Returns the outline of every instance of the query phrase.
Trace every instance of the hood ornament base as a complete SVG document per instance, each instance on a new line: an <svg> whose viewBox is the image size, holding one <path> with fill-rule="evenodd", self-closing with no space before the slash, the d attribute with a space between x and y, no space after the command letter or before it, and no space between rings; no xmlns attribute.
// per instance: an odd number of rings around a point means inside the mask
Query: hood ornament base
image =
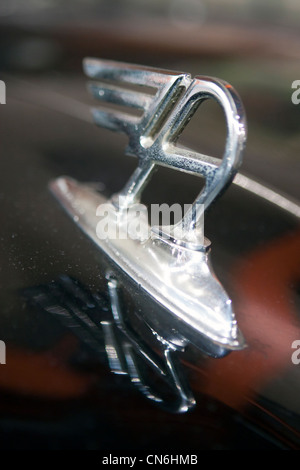
<svg viewBox="0 0 300 470"><path fill-rule="evenodd" d="M144 110L141 118L111 109L95 108L93 112L96 123L102 127L127 134L129 143L125 153L137 156L139 160L138 167L121 192L108 199L85 185L68 178L60 178L51 183L51 190L65 209L82 230L86 233L117 267L123 271L137 286L151 296L158 306L153 312L153 316L144 320L171 344L184 346L191 343L212 357L222 357L230 351L245 348L245 342L239 330L229 297L215 276L210 265L210 242L204 238L202 220L204 211L218 195L230 184L240 164L246 136L245 118L241 101L232 87L224 82L206 77L191 78L188 74L165 71L104 60L86 59L84 65L87 75L95 81L88 85L94 97L102 101ZM140 196L158 164L205 177L205 186L180 222L172 226L150 227L147 218L137 220L142 233L148 233L148 237L130 237L128 225L128 210L140 202ZM177 139L201 103L207 99L215 99L223 109L227 125L228 136L222 161L175 145ZM121 87L122 83L138 86L139 91L135 92ZM146 87L156 88L155 95L140 90ZM130 215L129 226L136 223L135 215ZM105 206L105 214L98 209ZM182 228L179 236L177 228ZM119 237L113 236L118 231Z"/></svg>
<svg viewBox="0 0 300 470"><path fill-rule="evenodd" d="M163 337L167 336L167 340L177 346L179 339L181 344L191 343L213 357L222 357L229 351L243 348L245 344L243 337L238 328L229 297L213 273L210 264L210 249L202 250L192 250L174 245L159 238L151 238L145 241L135 240L129 237L125 239L115 239L108 236L101 240L97 234L97 226L99 226L99 216L96 215L98 207L104 204L111 207L112 213L117 211L113 203L92 189L69 178L59 178L51 183L51 190L67 212L76 223L119 268L136 283L137 287L143 290L148 294L162 307L164 312L158 311L159 318L147 318L147 324L154 323L156 332L160 323L162 329L158 333Z"/></svg>

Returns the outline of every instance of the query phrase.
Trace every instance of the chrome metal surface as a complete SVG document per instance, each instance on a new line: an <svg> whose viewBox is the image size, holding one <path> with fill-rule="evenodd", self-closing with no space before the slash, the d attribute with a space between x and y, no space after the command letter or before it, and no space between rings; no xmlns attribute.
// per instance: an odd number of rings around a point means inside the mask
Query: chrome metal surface
<svg viewBox="0 0 300 470"><path fill-rule="evenodd" d="M193 205L180 223L183 227L182 240L176 240L180 245L191 246L201 246L202 235L201 211L194 209L203 205L204 211L217 196L232 180L241 162L246 136L245 115L241 101L232 86L220 80L203 76L193 78L188 74L155 69L128 64L88 58L84 62L84 70L89 77L103 83L90 83L89 88L94 97L101 101L143 109L143 117L137 117L121 111L93 108L94 121L102 127L115 131L124 132L130 140L125 153L139 157L139 164L136 170L123 189L114 199L117 205L121 195L124 208L139 201L141 195L157 164L175 168L187 172L200 175L205 178L205 185ZM214 99L223 109L227 125L227 139L222 162L218 159L176 146L176 142L197 108L207 99ZM122 89L114 84L134 85L139 87L138 93ZM163 238L165 233L169 239L170 229L161 228L155 231ZM151 87L157 90L154 96L140 90L145 86ZM109 79L114 85L106 83Z"/></svg>
<svg viewBox="0 0 300 470"><path fill-rule="evenodd" d="M244 114L241 103L232 87L220 81L203 77L192 79L188 74L180 74L107 61L87 59L84 64L85 72L94 79L140 86L146 86L159 89L155 95L124 90L113 84L90 84L89 88L98 99L121 105L126 105L143 109L144 113L141 118L114 110L108 111L97 108L93 113L96 123L111 130L125 132L129 138L127 154L139 157L138 167L122 191L108 200L92 189L69 178L60 178L50 184L53 193L78 225L137 286L151 296L159 307L153 314L153 318L144 319L149 324L161 325L162 332L157 332L171 344L178 346L178 337L182 338L182 346L191 343L213 357L223 357L228 351L245 348L245 342L236 322L230 299L215 276L210 264L210 242L204 238L202 222L203 211L198 210L199 205L205 210L232 179L240 163L246 134ZM204 176L207 183L190 209L179 223L172 227L151 227L145 219L139 221L142 233L150 233L149 237L131 237L128 228L128 209L138 203L143 190L157 164L178 168L179 170ZM222 106L227 122L228 133L225 151L222 161L177 147L176 140L200 103L207 98L214 98ZM99 210L104 204L106 209L105 215L108 229L106 234L103 229L104 214ZM182 237L178 238L176 229L183 226ZM134 214L129 222L135 222ZM114 236L117 229L119 236Z"/></svg>
<svg viewBox="0 0 300 470"><path fill-rule="evenodd" d="M142 241L128 237L115 239L109 236L103 239L99 238L96 231L99 220L96 209L102 204L110 205L108 201L102 196L86 186L66 178L62 178L52 183L51 188L53 192L73 219L88 236L103 250L116 265L120 268L169 313L169 322L173 327L174 331L180 331L187 341L203 349L203 337L210 341L211 345L204 348L206 352L215 356L223 356L227 350L239 349L244 346L244 341L236 323L235 317L231 307L231 302L224 290L212 272L209 260L209 252L182 248L157 238ZM111 218L122 230L122 224L118 224L118 218L114 219L114 214L118 214L118 209L110 202ZM174 339L171 335L171 326L168 341L177 344L177 332Z"/></svg>

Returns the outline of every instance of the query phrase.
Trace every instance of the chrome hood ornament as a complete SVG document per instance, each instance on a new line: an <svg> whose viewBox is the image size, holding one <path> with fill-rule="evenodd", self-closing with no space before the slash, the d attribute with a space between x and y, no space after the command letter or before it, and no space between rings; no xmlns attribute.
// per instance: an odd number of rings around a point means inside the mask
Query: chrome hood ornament
<svg viewBox="0 0 300 470"><path fill-rule="evenodd" d="M95 108L93 112L95 123L110 130L127 134L129 140L126 154L138 157L138 167L120 193L108 199L86 185L64 177L52 182L51 189L57 198L78 225L137 286L151 296L158 307L150 318L144 318L148 325L154 325L153 329L170 343L175 345L191 343L213 357L221 357L230 351L243 348L246 344L239 330L229 297L213 273L209 261L210 243L203 235L203 213L224 188L230 184L241 162L242 153L246 138L246 128L243 108L240 100L233 88L225 82L205 77L191 78L191 75L96 59L85 59L84 70L93 81L89 85L90 92L100 101L136 108L143 111L141 118L112 109ZM137 217L141 194L158 164L205 177L205 186L183 217L173 225L159 226L150 226L146 216ZM199 105L206 99L215 99L223 109L227 124L227 140L222 161L181 147L175 144L179 136ZM142 87L151 87L157 91L153 95ZM139 225L139 229L132 237L131 228ZM138 86L138 91L128 90L128 85Z"/></svg>

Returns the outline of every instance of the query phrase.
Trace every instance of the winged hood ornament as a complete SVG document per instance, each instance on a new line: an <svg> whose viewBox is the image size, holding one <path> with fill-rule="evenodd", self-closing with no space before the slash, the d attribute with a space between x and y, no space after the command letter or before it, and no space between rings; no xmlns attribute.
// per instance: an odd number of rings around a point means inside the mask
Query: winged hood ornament
<svg viewBox="0 0 300 470"><path fill-rule="evenodd" d="M206 209L231 182L241 163L246 136L245 117L241 101L232 86L220 80L202 76L192 77L185 73L180 73L105 60L88 58L84 62L84 71L91 80L88 86L93 96L107 105L92 110L96 124L112 131L125 133L128 137L127 155L138 157L137 168L122 190L108 199L86 185L65 177L59 178L51 183L51 190L72 218L121 271L127 275L138 287L151 296L157 307L144 321L171 344L192 344L213 357L222 357L230 351L245 348L245 341L238 327L230 298L214 275L210 263L210 242L205 238L203 228L203 215ZM205 179L204 188L179 221L171 225L149 225L147 217L138 217L135 208L140 205L141 195L158 164L201 176ZM227 137L224 154L221 160L180 147L176 144L179 136L201 103L207 99L214 99L223 109L227 125ZM139 109L143 113L139 117L107 107L108 103ZM132 227L138 227L135 236L131 235ZM136 86L138 90L133 90L127 85ZM149 87L155 92L149 94Z"/></svg>

